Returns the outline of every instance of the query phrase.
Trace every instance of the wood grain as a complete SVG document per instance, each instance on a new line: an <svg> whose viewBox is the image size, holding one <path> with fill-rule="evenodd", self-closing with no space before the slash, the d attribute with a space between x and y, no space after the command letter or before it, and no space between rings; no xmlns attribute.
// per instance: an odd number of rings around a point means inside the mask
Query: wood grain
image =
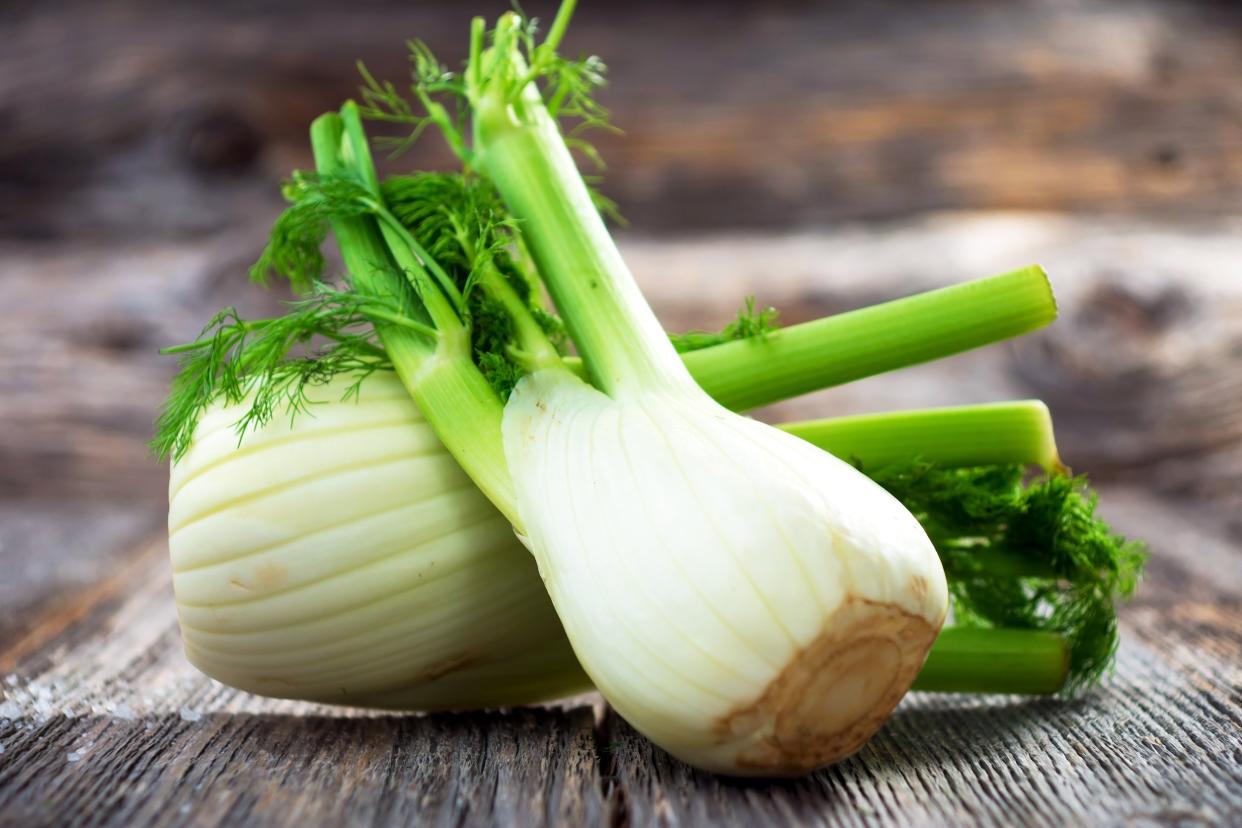
<svg viewBox="0 0 1242 828"><path fill-rule="evenodd" d="M19 504L0 500L0 587L0 672L12 669L21 656L54 639L108 592L128 586L128 579L115 577L133 557L137 542L164 522L164 514L155 503L148 502L127 507L106 503L80 503L70 510L63 505L39 501ZM14 640L23 642L22 650L9 646Z"/></svg>
<svg viewBox="0 0 1242 828"><path fill-rule="evenodd" d="M83 599L84 615L50 642L38 639L34 648L20 638L0 651L0 663L20 652L17 669L4 677L0 721L0 825L150 825L601 824L605 808L598 780L593 709L534 709L452 716L398 716L267 700L232 691L195 672L182 657L168 581L166 545L159 534L124 572L124 589Z"/></svg>
<svg viewBox="0 0 1242 828"><path fill-rule="evenodd" d="M914 4L890 0L877 3L584 3L567 47L604 56L614 81L602 97L625 136L598 135L600 149L616 171L604 187L639 230L665 233L747 226L776 228L949 209L1039 209L1209 216L1236 208L1242 189L1242 103L1235 80L1242 72L1242 6L1157 0L985 3L969 0ZM7 47L0 56L0 235L34 238L182 236L267 221L278 204L276 184L294 166L308 164L306 124L356 91L355 59L365 58L377 75L400 80L407 72L403 39L422 37L452 66L464 56L467 17L473 11L501 12L508 3L372 2L343 5L327 0L291 4L80 2L13 5L2 17ZM426 139L402 164L421 169L449 161L438 142ZM531 10L546 17L552 3L531 2Z"/></svg>
<svg viewBox="0 0 1242 828"><path fill-rule="evenodd" d="M1157 554L1142 596L1124 612L1123 645L1116 674L1097 691L1076 701L913 695L859 755L810 777L790 782L745 782L704 775L665 755L609 712L599 723L591 705L464 715L398 716L263 699L230 690L196 673L181 656L161 534L154 536L122 574L122 587L86 598L80 618L34 648L20 638L0 649L0 661L18 662L0 685L0 825L369 825L374 824L461 825L653 825L1232 824L1242 815L1242 585L1205 578L1197 550L1175 544L1184 533L1208 534L1198 521L1141 490L1104 490L1105 501L1125 504L1120 529L1149 537Z"/></svg>

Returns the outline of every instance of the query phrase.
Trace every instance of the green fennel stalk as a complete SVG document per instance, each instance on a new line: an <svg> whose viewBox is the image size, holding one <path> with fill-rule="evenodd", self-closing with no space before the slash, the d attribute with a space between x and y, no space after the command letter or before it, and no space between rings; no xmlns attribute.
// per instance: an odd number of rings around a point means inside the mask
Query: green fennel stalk
<svg viewBox="0 0 1242 828"><path fill-rule="evenodd" d="M384 324L376 325L394 368L451 453L498 509L512 522L517 520L511 481L505 465L502 445L486 436L498 432L503 403L472 360L466 330L460 317L461 307L453 308L442 290L446 280L428 274L429 257L423 259L410 246L410 235L386 220L377 228L373 219L339 217L331 223L357 292L387 298L404 295L413 307L423 306L435 325L436 337L433 343ZM311 139L318 173L327 177L351 172L364 183L377 203L376 214L387 214L379 204L378 185L356 109L347 105L340 115L322 115L311 127ZM395 274L403 273L411 282L403 285Z"/></svg>
<svg viewBox="0 0 1242 828"><path fill-rule="evenodd" d="M792 396L858 379L857 368L839 355L866 347L869 368L878 374L1023 334L1055 318L1055 306L1040 268L1027 268L778 329L771 316L745 311L722 332L671 335L695 381L723 406L736 410L775 403ZM303 239L283 238L283 248L274 244L256 266L256 273L297 274L309 297L287 304L288 313L276 318L244 320L228 308L211 320L195 342L163 349L183 361L152 446L159 456L180 457L191 437L199 413L219 396L235 404L255 385L250 409L238 425L238 435L269 420L277 404L286 405L294 415L306 412L304 389L346 372L363 379L366 372L392 367L371 326L373 321L435 337L435 329L408 316L411 311L394 299L370 297L323 283L322 233L317 225L300 229ZM869 458L886 442L892 442L894 461L914 456L935 444L937 452L953 445L960 458L970 455L968 432L980 427L1001 429L1019 443L987 455L974 452L975 462L1034 462L1049 470L1057 463L1051 438L1038 445L1030 441L1047 416L1040 403L1007 403L983 416L947 409L935 418L912 422L893 415L881 415L894 432L877 437L866 449ZM833 419L831 424L799 424L798 436L820 435L847 456L856 446L853 422L863 428L873 415ZM1014 324L970 325L971 339L965 343L956 325L929 329L907 324L913 308L921 315L964 318L998 311ZM498 357L494 341L475 349L476 362L503 399L521 372ZM449 261L459 256L425 220L409 227L437 257ZM370 268L387 260L384 251L357 247L344 235L349 267ZM562 358L566 367L585 378L581 360L571 356ZM555 333L559 322L543 312L543 326ZM304 350L315 337L328 339L328 346ZM919 440L919 428L934 428L934 439ZM286 262L300 261L296 271ZM874 327L858 324L866 318Z"/></svg>

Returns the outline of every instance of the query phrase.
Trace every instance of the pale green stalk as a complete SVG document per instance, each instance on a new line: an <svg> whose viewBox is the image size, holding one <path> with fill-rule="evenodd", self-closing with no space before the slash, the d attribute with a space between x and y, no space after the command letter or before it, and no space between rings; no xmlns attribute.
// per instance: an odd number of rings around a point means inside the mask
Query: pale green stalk
<svg viewBox="0 0 1242 828"><path fill-rule="evenodd" d="M735 410L745 410L819 389L940 358L1035 330L1056 319L1056 306L1046 274L1039 266L1030 266L1005 274L955 285L781 329L763 337L741 340L686 354L686 362L695 378L717 398ZM779 372L779 377L758 379L771 371Z"/></svg>
<svg viewBox="0 0 1242 828"><path fill-rule="evenodd" d="M1037 465L1049 473L1063 470L1055 445L1050 414L1045 404L1038 400L1020 401L852 416L784 424L778 427L847 460L859 459L864 469L921 459L943 466L957 467L1018 464Z"/></svg>

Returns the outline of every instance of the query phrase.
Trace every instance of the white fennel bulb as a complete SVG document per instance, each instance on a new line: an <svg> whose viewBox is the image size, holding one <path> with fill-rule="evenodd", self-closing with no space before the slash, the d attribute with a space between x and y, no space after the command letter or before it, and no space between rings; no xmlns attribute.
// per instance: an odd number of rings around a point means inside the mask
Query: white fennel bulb
<svg viewBox="0 0 1242 828"><path fill-rule="evenodd" d="M679 758L709 770L737 774L799 774L851 754L882 724L914 680L946 616L946 580L935 550L918 522L898 501L851 466L786 433L730 412L693 389L647 390L610 397L562 371L534 373L521 381L505 409L504 438L525 536L578 658L597 687L632 725Z"/></svg>
<svg viewBox="0 0 1242 828"><path fill-rule="evenodd" d="M213 408L200 420L191 449L171 467L169 541L176 603L187 658L201 671L229 685L270 696L404 709L467 709L537 701L588 688L530 559L505 520L459 468L393 373L380 372L364 381L357 402L337 402L353 378L343 377L308 391L317 403L290 423L288 413L238 439L233 427L246 405Z"/></svg>
<svg viewBox="0 0 1242 828"><path fill-rule="evenodd" d="M538 366L519 381L503 412L502 437L520 528L580 662L607 700L636 728L673 755L707 770L746 775L802 774L852 753L878 728L909 689L944 621L948 603L946 579L934 547L913 514L861 472L788 434L725 410L697 387L623 261L556 122L562 92L546 107L536 76L560 72L553 57L575 6L566 0L537 48L523 50L523 22L516 13L501 17L485 51L481 20L472 29L472 58L465 75L472 111L474 160L504 200L592 381L590 385L555 365Z"/></svg>

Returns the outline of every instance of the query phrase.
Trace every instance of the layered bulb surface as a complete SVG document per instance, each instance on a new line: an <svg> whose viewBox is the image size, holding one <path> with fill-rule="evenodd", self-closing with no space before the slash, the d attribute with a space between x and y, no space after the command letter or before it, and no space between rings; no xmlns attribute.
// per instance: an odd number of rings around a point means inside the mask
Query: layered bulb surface
<svg viewBox="0 0 1242 828"><path fill-rule="evenodd" d="M898 501L852 466L779 430L728 411L692 387L606 395L563 371L541 371L522 379L507 404L503 423L506 455L516 488L526 542L583 668L613 706L638 730L677 757L708 770L730 774L786 776L802 774L853 753L875 732L910 687L944 621L948 603L946 580L938 556L919 523Z"/></svg>
<svg viewBox="0 0 1242 828"><path fill-rule="evenodd" d="M269 696L368 706L420 710L473 709L539 701L588 689L530 559L505 519L475 487L431 429L394 374L379 371L362 384L356 400L339 402L353 378L345 376L309 390L309 409L291 421L290 411L238 439L233 427L245 406L216 406L202 418L189 451L173 465L170 483L169 538L175 597L187 658L204 673L231 686Z"/></svg>

